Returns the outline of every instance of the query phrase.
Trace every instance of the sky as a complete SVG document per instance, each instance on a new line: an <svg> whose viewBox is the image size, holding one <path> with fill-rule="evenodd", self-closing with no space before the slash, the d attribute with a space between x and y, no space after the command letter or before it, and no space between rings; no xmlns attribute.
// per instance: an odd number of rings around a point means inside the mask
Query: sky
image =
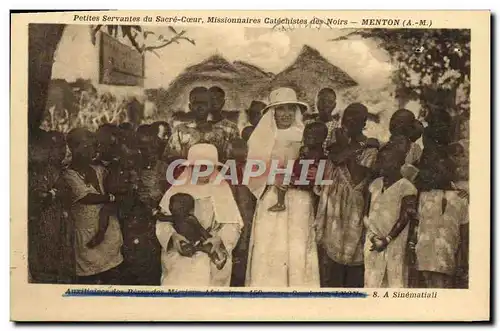
<svg viewBox="0 0 500 331"><path fill-rule="evenodd" d="M314 47L329 61L343 70L356 80L359 84L368 88L376 88L388 84L393 69L389 61L389 56L372 41L359 38L351 40L333 42L328 40L345 34L346 30L325 28L320 30L314 29L300 29L284 32L273 31L269 28L245 28L235 24L229 29L225 26L186 27L186 36L195 40L196 45L183 41L178 44L172 44L157 51L160 58L150 53L146 55L146 69L145 88L167 87L172 80L188 66L201 62L213 54L221 55L230 61L240 60L248 62L270 72L278 73L293 62L304 44ZM97 46L93 46L90 41L89 25L68 25L56 52L52 76L70 81L80 78L97 80L98 67ZM167 27L152 26L147 29L158 35L168 36L172 34ZM176 30L183 31L182 27L175 26Z"/></svg>

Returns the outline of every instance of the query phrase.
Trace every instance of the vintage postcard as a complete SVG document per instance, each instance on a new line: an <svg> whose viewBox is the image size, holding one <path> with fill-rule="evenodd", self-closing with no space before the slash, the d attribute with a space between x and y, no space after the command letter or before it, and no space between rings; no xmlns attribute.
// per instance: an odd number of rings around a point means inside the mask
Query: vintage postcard
<svg viewBox="0 0 500 331"><path fill-rule="evenodd" d="M82 11L23 14L11 14L11 172L11 319L15 321L486 321L490 319L490 17L489 11Z"/></svg>

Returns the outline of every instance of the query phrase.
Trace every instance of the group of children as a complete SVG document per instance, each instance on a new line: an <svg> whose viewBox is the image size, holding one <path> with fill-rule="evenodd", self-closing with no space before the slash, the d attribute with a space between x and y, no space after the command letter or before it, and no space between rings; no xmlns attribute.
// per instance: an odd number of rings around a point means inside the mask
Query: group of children
<svg viewBox="0 0 500 331"><path fill-rule="evenodd" d="M359 119L356 112L347 109L366 109L360 104L353 104L346 109L342 122L331 133L327 124L319 120L308 123L304 130L299 159L313 160L312 170L316 169L320 160L329 160L333 167L345 165L354 184L367 179L364 214L364 228L360 240L364 242L364 284L368 287L441 287L466 286L468 239L467 197L466 190L453 172L454 167L446 132L448 118L428 118L429 126L425 129L410 111L404 109L396 111L390 121L391 140L382 145L374 139L364 137L361 133L366 122L366 113ZM191 256L197 251L205 252L219 269L224 267L228 253L222 245L216 252L203 243L211 236L199 223L194 215L194 199L186 194L174 195L170 201L171 215L165 216L158 208L158 203L168 188L165 174L169 159L165 154L170 128L165 121L134 128L126 123L119 126L104 124L94 133L92 143L96 152L92 162L106 168L108 175L104 182L104 192L110 195L110 202L100 209L97 229L86 245L89 250L98 246L105 240L110 218L116 216L120 223L123 240L122 252L124 260L120 284L155 285L161 283L160 246L155 235L155 222L172 222L176 231L188 240L182 246L183 255ZM29 257L30 277L33 282L58 283L76 282L71 221L67 211L67 193L59 175L69 160L64 134L56 132L41 131L30 138L29 155ZM248 214L239 245L233 252L235 286L243 286L252 215L255 202L244 188L237 185L233 191L236 201L249 200L245 202L250 208L241 208L240 212ZM266 105L254 103L251 109L251 126L244 129L241 138L233 139L228 145L226 158L236 160L240 184L248 150L246 142L260 119L256 114ZM377 151L376 161L369 172L357 164L360 156L367 148ZM285 200L287 185L278 185L277 202L268 212L280 212L286 209ZM298 179L303 169L298 165L294 168L292 176ZM317 197L313 185L301 187ZM415 141L423 137L423 151ZM331 141L326 147L324 141L330 133ZM458 272L461 278L457 284L456 278Z"/></svg>
<svg viewBox="0 0 500 331"><path fill-rule="evenodd" d="M410 110L400 109L392 115L389 126L390 140L382 145L375 139L366 137L362 134L367 118L367 108L360 104L352 104L345 110L342 122L334 131L331 143L324 148L324 141L328 133L325 123L318 121L307 124L304 131L299 159L313 160L312 168L317 167L319 160L329 160L330 169L345 166L344 176L353 190L365 181L364 196L339 194L332 199L354 200L330 213L331 220L317 222L316 226L324 241L323 232L333 230L341 233L331 236L330 240L340 241L332 245L344 245L340 250L348 251L349 240L359 243L364 247L362 262L364 268L361 285L365 287L428 287L441 288L468 287L468 178L459 178L454 160L456 151L450 148L451 117L445 113L436 118L429 117L426 129ZM268 209L271 213L285 211L285 194L288 186L277 183L277 203ZM362 229L358 238L353 233L355 226L347 223L357 223L358 214L352 212L352 206L361 200L360 205L364 205ZM328 227L325 223L336 222L344 213L348 213L346 223ZM293 168L292 178L299 178L303 169L299 165ZM361 160L366 150L371 151L373 163ZM318 188L319 199L313 200L316 208L321 199L330 199L328 194L321 197L321 188ZM313 197L315 189L309 186L299 187L310 190ZM328 280L322 279L322 286L329 286ZM416 142L422 137L424 149ZM341 185L339 181L333 181L332 186ZM344 281L336 286L347 286ZM332 203L343 205L341 200ZM320 237L318 244L324 244Z"/></svg>
<svg viewBox="0 0 500 331"><path fill-rule="evenodd" d="M71 191L61 174L71 166L71 150L79 148L76 142L74 148L69 141L82 132L91 137L85 144L92 145L93 152L91 165L106 168L102 191L99 183L88 180L86 185L95 187L109 196L109 200L99 210L97 226L91 237L85 245L90 251L105 242L111 218L115 217L119 220L123 242L121 249L124 261L120 269L120 276L116 283L135 285L158 285L161 277L160 255L161 249L155 234L155 222L172 222L177 232L189 240L183 247L183 254L190 257L198 250L208 253L218 268L223 268L227 260L227 253L223 247L214 253L204 242L211 236L198 222L194 216L194 200L190 195L180 194L172 197L169 216L163 215L157 205L170 185L165 176L169 160L165 152L170 128L166 122L157 122L149 125L141 125L136 129L126 124L118 126L107 124L101 125L94 134L84 129L74 129L66 135L58 132L41 130L30 138L29 154L29 238L29 265L31 281L45 283L69 283L80 282L75 273L75 241L71 217ZM247 144L241 139L237 139L229 147L231 156L239 163L241 170Z"/></svg>

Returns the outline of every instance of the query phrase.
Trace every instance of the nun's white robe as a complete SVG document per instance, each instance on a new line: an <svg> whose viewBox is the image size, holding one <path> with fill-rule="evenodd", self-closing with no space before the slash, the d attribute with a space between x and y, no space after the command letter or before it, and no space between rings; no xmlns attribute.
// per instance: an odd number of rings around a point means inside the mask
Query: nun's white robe
<svg viewBox="0 0 500 331"><path fill-rule="evenodd" d="M273 186L265 190L265 182L257 181L250 182L249 186L258 199L250 241L246 285L253 287L305 287L314 288L320 286L318 260L313 228L314 214L312 197L310 192L290 187L286 193L286 210L279 212L269 212L268 208L274 205L277 201L277 189ZM258 159L268 162L273 159L279 159L285 161L298 158L303 128L298 119L293 127L285 130L277 130L274 120L274 110L270 109L263 117L251 137L249 143L249 159ZM295 118L299 118L299 112Z"/></svg>
<svg viewBox="0 0 500 331"><path fill-rule="evenodd" d="M212 235L220 237L229 254L227 262L222 270L218 270L206 253L198 252L193 257L184 257L178 253L170 242L175 230L169 222L158 222L156 226L156 235L162 247L161 259L162 267L161 285L165 286L200 287L225 287L230 285L232 266L231 253L239 238L242 225L242 220L228 185L224 182L220 184L188 185L173 186L165 195L160 203L160 207L165 214L170 214L169 207L170 197L176 193L189 193L195 200L195 215L203 227L209 230Z"/></svg>

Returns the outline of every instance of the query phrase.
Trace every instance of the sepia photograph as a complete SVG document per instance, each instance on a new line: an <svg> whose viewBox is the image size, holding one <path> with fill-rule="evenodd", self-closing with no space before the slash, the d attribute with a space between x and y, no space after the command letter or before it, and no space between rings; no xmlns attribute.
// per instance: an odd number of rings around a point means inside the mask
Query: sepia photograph
<svg viewBox="0 0 500 331"><path fill-rule="evenodd" d="M29 198L28 250L30 283L210 286L468 288L468 174L470 35L469 30L442 30L378 29L305 31L282 26L279 32L256 28L228 29L162 27L31 24L29 28ZM310 160L309 175L315 177L319 160L324 160L324 179L331 181L326 185L269 184L238 180L248 160L276 161L285 170L289 160ZM166 179L167 166L177 159L185 160L175 175L190 177L195 161L212 160L212 174L198 177L194 185L174 185ZM211 187L210 179L227 160L234 161L236 183L230 180ZM301 164L297 163L290 174L300 176Z"/></svg>
<svg viewBox="0 0 500 331"><path fill-rule="evenodd" d="M201 291L214 288L241 293L255 289L265 292L303 290L335 296L409 298L428 301L439 297L439 290L469 290L472 259L469 246L471 74L475 69L471 61L471 28L432 28L432 20L387 20L358 18L358 27L347 27L353 19L311 17L301 21L299 12L272 19L250 13L233 16L212 12L204 16L187 13L150 16L160 24L142 24L137 13L121 21L111 15L68 13L65 24L30 22L27 27L26 135L27 148L26 189L27 223L17 235L25 237L26 283L31 286L64 285L61 295L102 285L107 289L159 290L186 289ZM243 24L258 19L261 24ZM490 221L478 219L486 227Z"/></svg>

